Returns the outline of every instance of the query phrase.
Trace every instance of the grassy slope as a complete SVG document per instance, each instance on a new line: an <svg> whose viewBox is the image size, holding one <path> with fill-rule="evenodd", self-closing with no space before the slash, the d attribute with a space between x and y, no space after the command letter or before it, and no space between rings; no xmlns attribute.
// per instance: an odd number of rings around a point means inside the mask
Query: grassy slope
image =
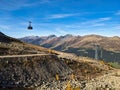
<svg viewBox="0 0 120 90"><path fill-rule="evenodd" d="M120 63L116 62L110 62L109 64L114 68L120 69Z"/></svg>

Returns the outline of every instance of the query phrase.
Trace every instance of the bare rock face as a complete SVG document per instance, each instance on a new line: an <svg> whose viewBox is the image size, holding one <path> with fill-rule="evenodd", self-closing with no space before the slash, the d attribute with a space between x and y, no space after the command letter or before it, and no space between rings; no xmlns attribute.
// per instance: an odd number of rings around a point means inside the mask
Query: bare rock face
<svg viewBox="0 0 120 90"><path fill-rule="evenodd" d="M82 90L120 90L120 82L119 84L120 80L120 70L115 70L117 71L114 71L110 73L104 75L100 77L93 79L87 83L86 82L86 87Z"/></svg>
<svg viewBox="0 0 120 90"><path fill-rule="evenodd" d="M67 79L68 74L70 74L72 70L69 68L67 66L63 61L58 59L57 56L51 55L42 55L40 56L32 56L26 57L28 56L22 57L6 57L0 58L0 87L33 87L41 85L46 82L50 82L54 80L55 80L55 77L57 73L59 76L66 77Z"/></svg>

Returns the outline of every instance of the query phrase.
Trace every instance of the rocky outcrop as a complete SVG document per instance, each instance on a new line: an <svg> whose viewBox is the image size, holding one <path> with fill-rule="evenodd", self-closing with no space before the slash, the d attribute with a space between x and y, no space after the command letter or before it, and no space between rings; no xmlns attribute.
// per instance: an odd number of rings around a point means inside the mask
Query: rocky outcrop
<svg viewBox="0 0 120 90"><path fill-rule="evenodd" d="M68 83L70 83L70 85L72 88L77 87L80 89L74 89L77 90L120 90L120 82L119 84L120 80L120 70L116 71L113 71L106 74L100 77L95 78L89 81L80 81L82 82L73 80L71 81L57 82L48 83L43 85L42 86L37 88L36 90L68 90L68 89L65 89L68 87ZM69 90L70 90L72 89L69 89Z"/></svg>
<svg viewBox="0 0 120 90"><path fill-rule="evenodd" d="M3 87L33 87L41 85L44 83L53 81L55 78L56 74L60 75L58 76L66 77L67 79L67 75L71 73L72 70L69 68L67 66L63 61L57 58L57 56L53 55L42 55L40 56L28 56L22 57L0 57L0 86Z"/></svg>
<svg viewBox="0 0 120 90"><path fill-rule="evenodd" d="M120 70L115 70L117 71L114 71L110 73L108 73L100 77L93 79L87 83L86 84L84 89L82 90L120 90L120 82L119 84L120 80Z"/></svg>

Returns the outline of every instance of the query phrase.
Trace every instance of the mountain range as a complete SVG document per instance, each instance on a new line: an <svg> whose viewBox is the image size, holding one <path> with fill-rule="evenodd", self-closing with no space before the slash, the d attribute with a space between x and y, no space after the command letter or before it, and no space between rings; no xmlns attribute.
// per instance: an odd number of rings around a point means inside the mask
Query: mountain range
<svg viewBox="0 0 120 90"><path fill-rule="evenodd" d="M0 82L0 90L50 90L66 90L70 89L79 90L90 90L85 88L92 88L96 90L99 88L103 88L103 87L107 88L119 88L119 84L117 83L118 79L118 78L119 74L117 74L115 69L111 67L108 63L106 63L103 61L94 60L90 58L86 57L79 57L74 54L70 53L66 53L54 50L48 49L43 47L30 44L26 43L14 38L8 36L0 32ZM103 83L103 79L101 80L97 80L96 78L103 76L109 75L111 75L112 71L114 71L114 75L118 75L114 81L114 78L110 79L112 83L109 83L105 81ZM43 39L47 39L49 40L57 37L54 35L52 35L48 37L42 37ZM63 39L67 37L70 41L71 34L66 36L62 36ZM95 83L99 83L96 86L93 82L90 85L87 81L95 81ZM114 87L113 86L111 87L111 86L114 82ZM32 40L33 36L29 38ZM34 37L34 39L38 38L39 37ZM105 87L106 84L109 87Z"/></svg>
<svg viewBox="0 0 120 90"><path fill-rule="evenodd" d="M94 35L79 36L75 36L68 34L64 36L61 36L57 37L56 35L44 36L41 37L37 36L29 36L21 38L19 39L25 42L30 43L41 46L52 49L61 51L66 52L73 53L79 56L83 56L88 57L95 58L95 51L97 48L97 55L98 59L101 59L106 61L110 61L114 62L115 61L120 62L119 60L120 56L120 37L116 36L112 37L109 37L97 35L92 34Z"/></svg>

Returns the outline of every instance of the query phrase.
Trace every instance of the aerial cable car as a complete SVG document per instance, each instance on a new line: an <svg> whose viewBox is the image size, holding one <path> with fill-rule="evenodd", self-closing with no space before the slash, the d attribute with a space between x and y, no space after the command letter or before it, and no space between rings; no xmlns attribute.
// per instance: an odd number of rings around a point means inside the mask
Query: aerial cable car
<svg viewBox="0 0 120 90"><path fill-rule="evenodd" d="M32 30L33 28L31 25L32 22L30 20L29 23L28 30Z"/></svg>

